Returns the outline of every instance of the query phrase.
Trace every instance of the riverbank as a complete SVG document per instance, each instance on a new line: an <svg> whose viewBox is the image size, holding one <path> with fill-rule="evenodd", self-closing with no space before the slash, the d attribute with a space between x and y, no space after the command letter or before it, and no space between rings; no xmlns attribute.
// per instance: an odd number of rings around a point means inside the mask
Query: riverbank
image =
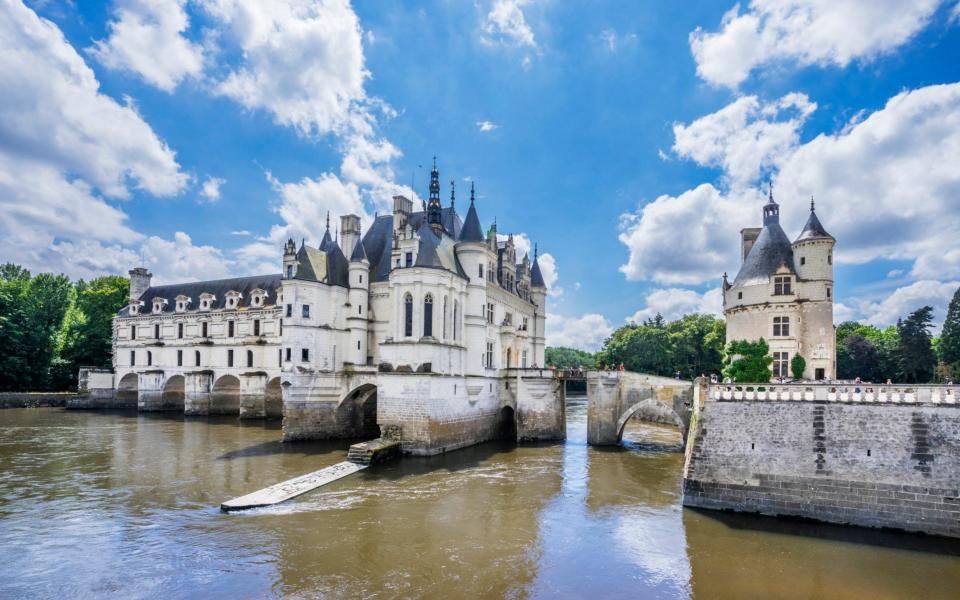
<svg viewBox="0 0 960 600"><path fill-rule="evenodd" d="M0 409L17 408L65 407L68 400L78 397L75 392L0 392Z"/></svg>

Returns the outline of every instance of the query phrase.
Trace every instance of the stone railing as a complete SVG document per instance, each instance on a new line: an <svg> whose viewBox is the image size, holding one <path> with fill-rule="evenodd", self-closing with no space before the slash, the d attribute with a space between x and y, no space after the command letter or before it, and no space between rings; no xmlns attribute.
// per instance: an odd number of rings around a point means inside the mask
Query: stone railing
<svg viewBox="0 0 960 600"><path fill-rule="evenodd" d="M960 405L960 385L938 385L878 384L863 383L853 384L710 384L708 395L709 401L782 401L860 403L910 404L935 404Z"/></svg>

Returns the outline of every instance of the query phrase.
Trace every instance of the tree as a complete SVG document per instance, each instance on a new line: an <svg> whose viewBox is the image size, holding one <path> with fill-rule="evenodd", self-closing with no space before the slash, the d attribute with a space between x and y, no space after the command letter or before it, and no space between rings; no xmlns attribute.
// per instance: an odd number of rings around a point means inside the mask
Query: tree
<svg viewBox="0 0 960 600"><path fill-rule="evenodd" d="M897 373L900 380L909 383L926 383L932 380L936 364L936 360L931 343L932 306L925 306L909 314L905 320L898 320L897 329L899 336L899 344L897 348Z"/></svg>
<svg viewBox="0 0 960 600"><path fill-rule="evenodd" d="M769 347L765 340L762 338L756 341L733 341L728 344L726 352L723 375L739 383L756 383L769 382L772 374L770 367L773 360L769 353Z"/></svg>
<svg viewBox="0 0 960 600"><path fill-rule="evenodd" d="M564 347L547 347L545 350L545 361L548 366L565 369L582 369L587 370L595 368L595 363L594 354L577 349Z"/></svg>
<svg viewBox="0 0 960 600"><path fill-rule="evenodd" d="M653 325L638 325L630 324L617 329L611 337L606 340L604 348L597 355L597 364L614 368L622 363L625 369L636 372L670 376L675 373L670 335L665 327Z"/></svg>
<svg viewBox="0 0 960 600"><path fill-rule="evenodd" d="M711 315L691 314L666 324L666 328L670 335L671 350L674 364L673 371L679 370L683 378L692 379L702 374L720 373L723 366L723 350L725 339L725 322Z"/></svg>
<svg viewBox="0 0 960 600"><path fill-rule="evenodd" d="M960 288L957 288L949 305L937 349L940 362L944 364L945 370L955 380L960 379Z"/></svg>
<svg viewBox="0 0 960 600"><path fill-rule="evenodd" d="M799 380L803 379L803 375L806 367L806 362L802 355L796 354L791 360L790 366L793 379Z"/></svg>

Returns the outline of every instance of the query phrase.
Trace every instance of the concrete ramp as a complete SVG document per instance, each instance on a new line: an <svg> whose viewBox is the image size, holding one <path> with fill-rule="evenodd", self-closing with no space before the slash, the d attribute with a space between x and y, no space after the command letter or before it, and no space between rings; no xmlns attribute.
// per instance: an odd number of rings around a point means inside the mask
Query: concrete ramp
<svg viewBox="0 0 960 600"><path fill-rule="evenodd" d="M345 461L324 468L277 484L225 502L220 505L221 511L230 512L274 505L296 497L332 482L367 468L368 465Z"/></svg>

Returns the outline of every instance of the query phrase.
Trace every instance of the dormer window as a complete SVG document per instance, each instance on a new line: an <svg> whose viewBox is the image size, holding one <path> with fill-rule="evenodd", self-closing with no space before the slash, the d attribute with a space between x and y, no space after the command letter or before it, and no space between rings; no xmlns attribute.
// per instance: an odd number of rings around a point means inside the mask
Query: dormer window
<svg viewBox="0 0 960 600"><path fill-rule="evenodd" d="M239 306L242 295L240 292L232 291L226 292L226 309L235 309Z"/></svg>
<svg viewBox="0 0 960 600"><path fill-rule="evenodd" d="M262 289L258 288L253 290L250 294L250 305L256 308L259 308L263 306L267 297L267 292Z"/></svg>
<svg viewBox="0 0 960 600"><path fill-rule="evenodd" d="M776 276L774 279L774 295L792 295L792 278L788 276Z"/></svg>
<svg viewBox="0 0 960 600"><path fill-rule="evenodd" d="M160 298L153 298L153 305L152 309L155 314L163 312L168 302L166 299Z"/></svg>
<svg viewBox="0 0 960 600"><path fill-rule="evenodd" d="M213 294L203 293L200 297L200 310L206 311L212 309L216 298Z"/></svg>
<svg viewBox="0 0 960 600"><path fill-rule="evenodd" d="M132 301L129 305L129 313L131 316L135 316L139 314L143 303L142 301Z"/></svg>
<svg viewBox="0 0 960 600"><path fill-rule="evenodd" d="M175 300L176 304L176 312L180 313L187 311L190 305L191 298L184 295L178 295Z"/></svg>

